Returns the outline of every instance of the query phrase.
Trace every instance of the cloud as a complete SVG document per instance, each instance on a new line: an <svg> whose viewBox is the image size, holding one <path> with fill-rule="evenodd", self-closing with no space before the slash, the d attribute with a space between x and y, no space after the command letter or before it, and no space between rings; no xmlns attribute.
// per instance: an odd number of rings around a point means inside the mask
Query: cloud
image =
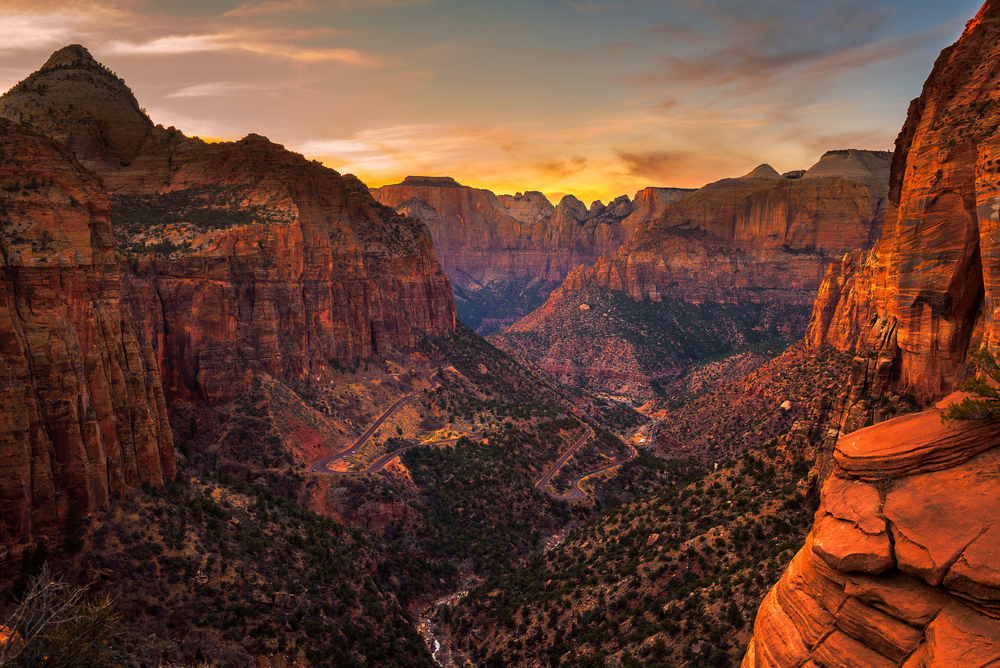
<svg viewBox="0 0 1000 668"><path fill-rule="evenodd" d="M320 12L329 10L332 6L341 9L364 9L381 6L397 7L424 4L428 0L327 0L321 3L314 0L265 0L261 2L250 1L242 3L235 8L224 13L225 17L249 17L268 16L282 14Z"/></svg>
<svg viewBox="0 0 1000 668"><path fill-rule="evenodd" d="M304 46L297 42L316 35L317 31L237 31L206 34L176 35L161 37L144 42L112 41L109 46L111 53L129 55L174 55L207 52L234 51L245 51L300 61L327 61L357 66L372 67L381 64L380 60L372 54L349 48L328 48ZM330 35L331 31L321 30L322 35Z"/></svg>
<svg viewBox="0 0 1000 668"><path fill-rule="evenodd" d="M245 17L264 16L287 13L315 12L319 10L317 4L311 0L267 0L263 2L244 2L235 8L224 13L223 16L232 17Z"/></svg>
<svg viewBox="0 0 1000 668"><path fill-rule="evenodd" d="M647 29L649 33L662 38L668 51L659 53L655 70L625 78L626 82L643 85L686 84L700 86L722 86L737 84L744 88L770 85L799 70L824 62L829 64L825 74L895 57L924 45L940 36L940 28L904 38L882 41L877 37L889 24L892 15L884 5L856 0L826 0L815 4L778 0L766 3L747 3L727 0L710 4L693 2L706 26L700 27L700 34L713 36L699 43L702 47L679 54L671 48L681 35L690 44L698 44L695 30L679 24L660 24ZM833 66L841 57L846 63L840 68Z"/></svg>
<svg viewBox="0 0 1000 668"><path fill-rule="evenodd" d="M537 163L533 165L534 169L548 176L553 176L559 178L563 178L570 175L579 173L587 169L588 165L588 160L582 156L574 156L570 158Z"/></svg>
<svg viewBox="0 0 1000 668"><path fill-rule="evenodd" d="M167 98L186 98L235 95L241 92L249 90L262 90L262 86L226 81L220 82L209 82L185 87L165 96Z"/></svg>

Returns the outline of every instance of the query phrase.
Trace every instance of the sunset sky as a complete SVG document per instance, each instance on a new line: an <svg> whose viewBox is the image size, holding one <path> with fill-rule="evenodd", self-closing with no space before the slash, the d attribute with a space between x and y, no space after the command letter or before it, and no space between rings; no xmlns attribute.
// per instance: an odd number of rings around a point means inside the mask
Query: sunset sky
<svg viewBox="0 0 1000 668"><path fill-rule="evenodd" d="M633 193L646 186L699 186L722 177L742 175L764 161L781 171L809 167L827 150L852 147L888 150L939 51L955 40L980 7L981 0L761 0L753 3L728 0L317 0L56 2L0 1L0 88L5 90L39 67L54 49L79 42L128 82L154 121L204 138L235 139L253 131L372 185L398 182L408 174L449 175L466 184L505 193L539 189L554 200L569 192L588 202Z"/></svg>

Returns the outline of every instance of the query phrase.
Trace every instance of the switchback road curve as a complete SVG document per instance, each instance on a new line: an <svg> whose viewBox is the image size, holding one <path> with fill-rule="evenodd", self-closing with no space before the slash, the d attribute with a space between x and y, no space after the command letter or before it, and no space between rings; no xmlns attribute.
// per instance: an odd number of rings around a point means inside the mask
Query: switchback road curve
<svg viewBox="0 0 1000 668"><path fill-rule="evenodd" d="M348 449L337 454L324 458L313 463L310 472L320 474L356 473L357 472L330 471L329 464L344 460L356 454L381 426L385 420L410 399L422 393L437 389L441 384L434 380L432 385L425 389L412 392L400 398L385 411L380 416L356 442ZM380 470L394 457L381 461L389 455L384 455L363 472L371 472L375 470ZM435 370L426 376L425 380L431 383L433 378L439 371ZM408 448L402 448L391 455L396 456ZM372 467L381 462L380 467L373 469Z"/></svg>

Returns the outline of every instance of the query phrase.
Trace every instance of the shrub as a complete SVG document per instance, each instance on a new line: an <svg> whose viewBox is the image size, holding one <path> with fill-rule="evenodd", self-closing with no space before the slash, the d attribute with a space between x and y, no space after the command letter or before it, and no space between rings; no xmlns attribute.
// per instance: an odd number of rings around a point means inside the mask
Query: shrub
<svg viewBox="0 0 1000 668"><path fill-rule="evenodd" d="M15 634L9 642L0 649L0 665L21 668L93 668L115 665L106 643L118 618L110 599L105 598L92 602L85 598L86 588L72 585L51 576L48 566L44 566L39 574L31 580L22 600L6 624Z"/></svg>

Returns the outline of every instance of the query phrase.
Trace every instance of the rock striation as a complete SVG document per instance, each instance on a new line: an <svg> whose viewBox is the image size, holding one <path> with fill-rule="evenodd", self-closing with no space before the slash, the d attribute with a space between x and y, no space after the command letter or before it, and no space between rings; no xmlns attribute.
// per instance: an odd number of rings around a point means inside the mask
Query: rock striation
<svg viewBox="0 0 1000 668"><path fill-rule="evenodd" d="M930 409L848 433L837 442L813 528L805 545L760 608L743 666L983 666L1000 664L1000 519L995 502L1000 492L1000 424L988 421L941 423L941 412L964 396L955 392ZM1000 35L1000 1L989 0L955 45L942 52L919 98L912 103L893 161L889 211L882 239L872 251L852 253L830 268L816 304L807 343L857 352L846 405L894 388L908 389L924 398L943 396L960 378L967 349L981 339L996 351L995 310L997 215L994 148L997 132L995 63ZM844 432L855 428L847 415Z"/></svg>
<svg viewBox="0 0 1000 668"><path fill-rule="evenodd" d="M544 305L492 339L500 347L521 352L566 381L614 393L652 395L651 381L668 384L694 360L778 336L794 338L806 329L812 304L830 261L855 248L869 248L879 236L887 204L889 153L848 150L827 152L810 170L783 176L764 164L742 177L720 180L665 206L657 220L638 226L633 239L613 254L604 255L593 265L574 268ZM637 325L640 313L652 312L665 338L658 350L639 350L649 344L650 335ZM594 299L608 303L609 320L598 328L602 338L593 339ZM630 366L631 380L622 384L613 373L623 357L638 360ZM590 319L571 314L587 303ZM632 305L610 296L609 292L624 296ZM693 307L706 311L703 317L691 313Z"/></svg>
<svg viewBox="0 0 1000 668"><path fill-rule="evenodd" d="M110 499L139 484L161 486L175 474L173 442L154 349L132 326L123 297L123 287L111 229L110 204L99 178L82 167L65 147L10 121L0 120L0 251L3 274L0 280L0 529L0 544L17 550L38 537L55 537L73 504L83 513L107 506Z"/></svg>
<svg viewBox="0 0 1000 668"><path fill-rule="evenodd" d="M364 185L254 134L236 142L208 143L150 123L122 81L92 59L83 47L71 46L57 52L45 66L0 98L0 113L12 119L32 121L43 132L62 141L103 178L114 203L113 224L118 247L128 258L124 278L127 300L138 337L153 346L162 378L171 395L225 401L241 393L247 370L259 368L277 376L303 379L332 359L349 360L371 357L391 347L412 347L422 335L453 331L456 316L449 283L436 262L430 234L421 222L397 214L374 201ZM103 128L125 128L121 139ZM39 114L49 104L54 114Z"/></svg>
<svg viewBox="0 0 1000 668"><path fill-rule="evenodd" d="M420 337L454 331L455 311L448 280L437 264L428 228L375 202L364 185L254 134L239 141L212 144L151 123L124 82L77 44L57 51L43 67L0 97L0 242L4 273L0 288L0 390L4 400L0 433L0 548L56 535L72 505L87 514L144 482L157 487L175 476L174 450L167 409L177 400L198 399L210 405L244 395L256 373L301 383L339 359L353 361L416 345Z"/></svg>
<svg viewBox="0 0 1000 668"><path fill-rule="evenodd" d="M930 410L869 427L842 438L836 449L834 470L822 488L820 506L807 542L761 605L743 668L815 665L909 667L993 665L1000 660L1000 536L995 535L1000 521L994 501L1000 493L1000 434L996 424L980 425L941 422L941 411L962 396L957 393Z"/></svg>
<svg viewBox="0 0 1000 668"><path fill-rule="evenodd" d="M990 66L999 51L995 3L987 2L956 44L942 51L919 97L911 103L906 122L897 140L885 228L878 245L867 253L852 253L830 267L823 284L807 336L812 348L827 345L890 360L890 382L926 400L939 398L951 390L962 373L967 349L982 337L993 346L997 337L996 289L1000 278L997 245L1000 134L995 131L1000 120L1000 73Z"/></svg>
<svg viewBox="0 0 1000 668"><path fill-rule="evenodd" d="M462 186L452 178L410 176L401 183L372 189L373 196L380 202L405 215L423 220L430 230L438 257L456 292L460 316L465 323L486 334L518 319L538 306L574 267L592 264L601 255L615 252L638 227L658 216L665 204L691 192L683 189L649 188L639 193L634 201L623 195L607 205L595 201L589 208L569 194L554 207L540 191L497 196L490 191ZM489 302L501 302L498 309Z"/></svg>

